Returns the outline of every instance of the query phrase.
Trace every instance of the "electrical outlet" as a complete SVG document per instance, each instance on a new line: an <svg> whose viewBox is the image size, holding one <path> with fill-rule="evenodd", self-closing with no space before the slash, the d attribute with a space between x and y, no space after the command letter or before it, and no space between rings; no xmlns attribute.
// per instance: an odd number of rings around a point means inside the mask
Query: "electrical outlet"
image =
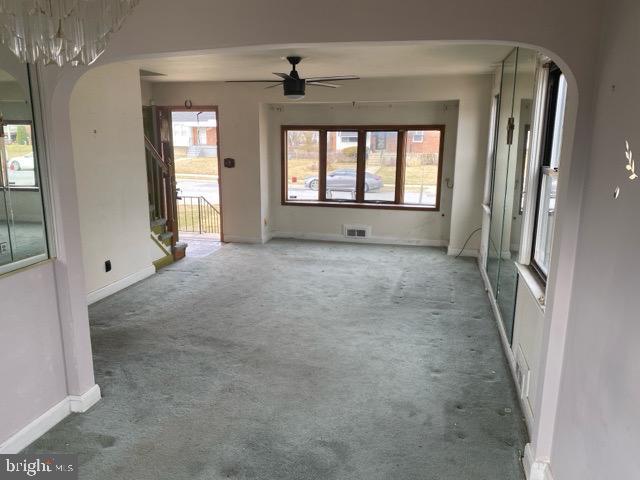
<svg viewBox="0 0 640 480"><path fill-rule="evenodd" d="M1 243L0 244L0 255L5 255L9 253L8 244L7 242L3 242Z"/></svg>
<svg viewBox="0 0 640 480"><path fill-rule="evenodd" d="M113 269L112 268L111 260L106 260L105 263L105 272L109 272Z"/></svg>

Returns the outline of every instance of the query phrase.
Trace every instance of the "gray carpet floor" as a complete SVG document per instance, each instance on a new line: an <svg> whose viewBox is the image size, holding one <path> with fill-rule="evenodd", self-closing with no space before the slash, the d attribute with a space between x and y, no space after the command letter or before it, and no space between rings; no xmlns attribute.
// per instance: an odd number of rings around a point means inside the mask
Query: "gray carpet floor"
<svg viewBox="0 0 640 480"><path fill-rule="evenodd" d="M220 236L217 234L201 234L189 232L179 232L179 241L187 243L186 256L189 257L205 257L216 251L224 245L220 241Z"/></svg>
<svg viewBox="0 0 640 480"><path fill-rule="evenodd" d="M12 236L9 236L9 230L7 226L6 220L0 218L0 243L6 243L6 253L0 256L0 265L2 265L36 256L46 252L46 239L44 231L44 226L42 223L18 222L11 224Z"/></svg>
<svg viewBox="0 0 640 480"><path fill-rule="evenodd" d="M158 274L90 307L96 376L104 398L87 413L70 416L27 450L80 453L80 479L255 479L326 480L351 479L506 480L523 479L519 459L527 434L475 260L448 257L442 249L286 241L273 241L266 245L228 245L205 258L187 259L164 269Z"/></svg>

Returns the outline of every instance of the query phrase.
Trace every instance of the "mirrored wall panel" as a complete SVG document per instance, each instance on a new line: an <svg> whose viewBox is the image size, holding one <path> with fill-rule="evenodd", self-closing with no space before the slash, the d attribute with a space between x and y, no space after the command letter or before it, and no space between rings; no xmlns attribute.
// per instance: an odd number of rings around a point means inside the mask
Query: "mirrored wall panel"
<svg viewBox="0 0 640 480"><path fill-rule="evenodd" d="M493 165L491 204L491 218L487 257L487 273L497 302L508 339L512 336L518 276L516 264L519 255L524 199L526 193L524 189L531 134L532 109L536 68L536 53L530 50L515 48L503 63L501 74L501 85L496 142Z"/></svg>
<svg viewBox="0 0 640 480"><path fill-rule="evenodd" d="M502 237L506 191L506 185L503 180L507 174L511 145L509 138L510 121L513 114L514 92L518 50L514 49L510 55L504 60L502 67L500 100L498 112L497 132L493 163L493 187L491 197L491 218L489 236L487 260L487 271L494 294L497 295L499 287L499 272L502 243Z"/></svg>
<svg viewBox="0 0 640 480"><path fill-rule="evenodd" d="M513 116L513 131L508 165L506 171L506 177L497 179L497 181L505 184L505 196L502 233L502 241L497 298L498 304L508 337L511 338L515 308L516 292L518 277L516 266L519 256L524 200L526 193L523 189L530 139L536 63L536 53L529 50L519 48L514 93Z"/></svg>
<svg viewBox="0 0 640 480"><path fill-rule="evenodd" d="M9 62L6 69L0 69L0 274L36 261L47 258L47 244L36 138L27 66Z"/></svg>

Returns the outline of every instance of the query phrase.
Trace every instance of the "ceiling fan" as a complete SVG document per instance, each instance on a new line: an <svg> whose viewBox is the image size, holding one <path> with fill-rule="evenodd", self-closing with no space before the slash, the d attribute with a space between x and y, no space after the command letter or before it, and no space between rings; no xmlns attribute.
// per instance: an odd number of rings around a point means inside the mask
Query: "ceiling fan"
<svg viewBox="0 0 640 480"><path fill-rule="evenodd" d="M285 97L295 101L304 98L306 85L333 88L338 88L340 85L325 82L349 80L356 80L360 78L354 75L336 76L314 77L304 79L300 77L296 67L301 61L303 57L295 56L289 56L285 58L293 66L290 74L273 72L275 75L281 78L281 80L271 79L273 80L245 80L229 81L226 83L274 83L264 88L271 88L282 85Z"/></svg>

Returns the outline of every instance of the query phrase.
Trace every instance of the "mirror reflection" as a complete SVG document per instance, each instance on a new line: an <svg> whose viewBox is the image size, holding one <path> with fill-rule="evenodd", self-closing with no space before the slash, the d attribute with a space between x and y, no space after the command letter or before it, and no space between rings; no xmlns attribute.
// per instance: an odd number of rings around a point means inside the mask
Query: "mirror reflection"
<svg viewBox="0 0 640 480"><path fill-rule="evenodd" d="M20 81L10 72L0 69L0 267L25 260L42 256L46 259L47 247L37 155L30 96L28 90L26 68L23 64L24 73Z"/></svg>
<svg viewBox="0 0 640 480"><path fill-rule="evenodd" d="M536 55L533 51L515 48L503 63L501 74L501 87L497 127L498 131L493 162L492 194L491 199L491 219L486 268L501 315L507 336L510 340L512 335L517 283L517 271L515 263L519 255L524 200L527 193L525 189L526 168L529 152L536 64Z"/></svg>

